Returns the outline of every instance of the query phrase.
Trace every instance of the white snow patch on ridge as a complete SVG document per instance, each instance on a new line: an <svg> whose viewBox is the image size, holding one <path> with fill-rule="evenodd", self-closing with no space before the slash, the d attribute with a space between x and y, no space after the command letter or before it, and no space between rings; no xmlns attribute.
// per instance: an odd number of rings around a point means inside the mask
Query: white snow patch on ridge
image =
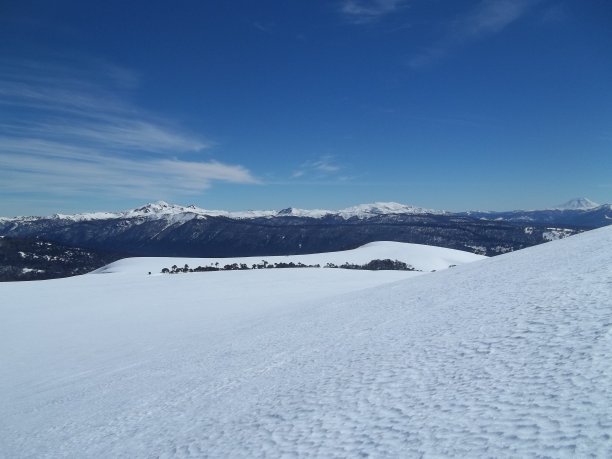
<svg viewBox="0 0 612 459"><path fill-rule="evenodd" d="M573 233L573 231L568 229L562 228L548 228L547 227L548 231L542 233L542 236L545 241L551 241L560 239L571 236Z"/></svg>
<svg viewBox="0 0 612 459"><path fill-rule="evenodd" d="M480 260L486 257L468 252L433 246L387 241L380 241L367 244L356 249L343 251L301 255L216 258L153 257L129 258L120 260L94 271L94 273L160 273L161 269L176 265L182 268L186 263L192 268L199 266L209 266L217 263L222 267L227 264L247 264L249 268L254 264L258 264L265 260L270 263L289 262L323 266L328 263L339 265L347 262L353 264L364 264L377 259L383 260L388 259L401 261L413 266L417 270L426 271L446 269L451 265L457 265Z"/></svg>
<svg viewBox="0 0 612 459"><path fill-rule="evenodd" d="M364 204L348 208L338 211L339 215L345 218L357 217L362 218L378 215L401 214L443 214L447 212L443 211L439 211L408 205L401 204L393 202L377 202L372 204Z"/></svg>
<svg viewBox="0 0 612 459"><path fill-rule="evenodd" d="M93 275L50 281L0 284L0 369L0 443L5 457L263 457L297 456L340 457L612 457L612 227L608 227L448 270L354 292L403 273L335 270L263 270L170 276Z"/></svg>

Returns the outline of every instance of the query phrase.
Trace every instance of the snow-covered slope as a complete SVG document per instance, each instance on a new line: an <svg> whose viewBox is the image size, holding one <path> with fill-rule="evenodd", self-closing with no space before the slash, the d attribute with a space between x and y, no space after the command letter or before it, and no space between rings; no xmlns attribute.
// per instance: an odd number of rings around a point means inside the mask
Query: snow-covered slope
<svg viewBox="0 0 612 459"><path fill-rule="evenodd" d="M483 259L487 257L468 252L432 246L386 241L380 241L367 244L356 249L344 251L302 255L220 258L183 258L161 257L131 258L120 260L95 271L97 273L160 273L163 268L168 268L174 265L181 267L187 264L191 267L216 265L222 266L233 263L246 264L249 268L254 264L259 264L264 260L272 264L282 262L286 263L290 262L324 266L328 263L339 265L346 263L357 264L364 264L377 259L381 260L388 259L401 261L413 266L416 270L425 271L446 269L451 265L457 265Z"/></svg>
<svg viewBox="0 0 612 459"><path fill-rule="evenodd" d="M352 288L372 286L376 276L387 281L404 273L333 270L264 270L206 273L178 276L90 275L60 280L0 285L0 410L0 446L4 457L275 457L286 456L355 457L361 455L396 457L608 457L612 456L612 230L611 226L524 250L366 290L350 292Z"/></svg>

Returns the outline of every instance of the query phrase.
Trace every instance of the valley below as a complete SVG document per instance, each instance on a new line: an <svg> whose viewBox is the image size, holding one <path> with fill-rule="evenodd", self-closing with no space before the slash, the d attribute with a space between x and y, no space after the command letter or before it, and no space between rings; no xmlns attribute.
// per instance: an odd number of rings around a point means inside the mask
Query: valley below
<svg viewBox="0 0 612 459"><path fill-rule="evenodd" d="M447 212L394 203L365 204L337 211L287 208L279 211L257 211L233 212L209 210L160 202L121 212L99 212L70 215L57 214L45 217L0 217L0 259L3 267L0 271L0 281L31 280L64 277L93 270L120 258L131 257L235 258L298 255L350 250L379 241L388 241L444 247L486 256L494 256L551 241L610 224L612 220L612 207L608 204L577 207L571 202L563 208L544 210L504 212ZM35 244L46 250L38 254ZM54 257L49 264L45 256ZM71 256L61 255L70 252Z"/></svg>

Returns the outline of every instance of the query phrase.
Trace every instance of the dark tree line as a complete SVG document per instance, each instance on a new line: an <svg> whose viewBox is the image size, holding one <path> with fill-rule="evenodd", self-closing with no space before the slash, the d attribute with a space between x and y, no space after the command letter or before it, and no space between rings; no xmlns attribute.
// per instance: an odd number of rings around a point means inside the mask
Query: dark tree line
<svg viewBox="0 0 612 459"><path fill-rule="evenodd" d="M0 236L0 282L7 281L23 281L59 278L83 274L87 273L126 256L126 255L63 245L54 242L38 239L4 237Z"/></svg>
<svg viewBox="0 0 612 459"><path fill-rule="evenodd" d="M166 274L173 274L193 272L227 271L240 270L265 269L306 268L321 268L320 264L309 265L298 262L284 262L270 263L263 259L261 264L253 264L250 266L244 263L235 263L222 266L217 263L211 264L207 266L199 266L191 269L187 263L182 267L174 265L170 268L163 268L161 273ZM332 263L327 263L323 268L334 268L364 270L390 270L417 271L413 266L399 260L383 259L385 260L377 259L361 265L347 262L341 265L337 265Z"/></svg>
<svg viewBox="0 0 612 459"><path fill-rule="evenodd" d="M348 262L338 266L328 262L325 267L332 268L352 269L361 270L390 270L413 271L418 271L413 266L399 260L383 259L376 259L362 265L349 263Z"/></svg>

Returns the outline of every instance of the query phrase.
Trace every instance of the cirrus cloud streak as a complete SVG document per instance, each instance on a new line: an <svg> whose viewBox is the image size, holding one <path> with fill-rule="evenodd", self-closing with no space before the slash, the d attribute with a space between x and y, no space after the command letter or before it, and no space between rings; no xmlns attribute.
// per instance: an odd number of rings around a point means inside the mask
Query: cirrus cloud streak
<svg viewBox="0 0 612 459"><path fill-rule="evenodd" d="M169 197L199 194L217 182L241 184L254 184L259 182L245 166L222 163L211 158L201 159L213 144L177 127L175 123L157 117L128 102L136 79L130 72L111 65L96 63L95 70L81 66L71 67L54 63L46 65L24 61L1 61L0 82L0 193L44 193L49 196L71 197L86 194L132 198ZM125 84L128 76L131 84Z"/></svg>
<svg viewBox="0 0 612 459"><path fill-rule="evenodd" d="M446 57L451 51L471 43L501 32L507 27L522 17L532 7L541 1L539 0L482 0L477 6L459 16L447 26L446 34L430 46L407 61L410 68L417 69L427 67Z"/></svg>

